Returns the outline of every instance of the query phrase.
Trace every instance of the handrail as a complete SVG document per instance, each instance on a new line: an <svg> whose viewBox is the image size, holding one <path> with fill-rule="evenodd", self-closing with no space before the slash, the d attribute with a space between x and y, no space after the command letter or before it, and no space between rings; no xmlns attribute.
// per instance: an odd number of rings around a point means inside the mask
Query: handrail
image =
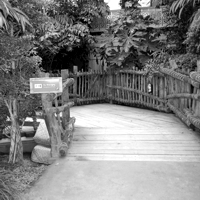
<svg viewBox="0 0 200 200"><path fill-rule="evenodd" d="M100 71L80 72L76 71L68 76L74 78L74 85L69 87L70 99L74 101L76 105L77 105L105 102L118 103L133 106L137 106L150 108L156 110L175 113L187 126L199 128L200 120L200 77L199 72L191 72L189 76L167 68L161 68L150 76L149 76L147 71L125 70L101 72Z"/></svg>

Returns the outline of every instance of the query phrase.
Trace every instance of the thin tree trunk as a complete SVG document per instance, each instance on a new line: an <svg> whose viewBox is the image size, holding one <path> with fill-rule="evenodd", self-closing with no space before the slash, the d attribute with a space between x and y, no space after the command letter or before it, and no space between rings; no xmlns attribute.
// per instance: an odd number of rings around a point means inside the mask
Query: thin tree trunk
<svg viewBox="0 0 200 200"><path fill-rule="evenodd" d="M9 163L11 163L13 164L17 162L22 164L23 162L23 147L21 139L20 129L18 117L17 100L18 99L10 99L10 102L6 104L8 108L10 113L11 123L11 141L9 157Z"/></svg>

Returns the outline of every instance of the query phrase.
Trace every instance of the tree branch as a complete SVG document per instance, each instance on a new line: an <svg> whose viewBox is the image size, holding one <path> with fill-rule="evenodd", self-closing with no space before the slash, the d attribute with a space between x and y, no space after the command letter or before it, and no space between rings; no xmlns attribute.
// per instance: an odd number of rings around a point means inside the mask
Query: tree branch
<svg viewBox="0 0 200 200"><path fill-rule="evenodd" d="M56 108L55 107L51 108L47 108L47 112L48 111L55 113L58 113L64 111L65 108L68 108L73 106L74 104L74 102L69 102L64 105Z"/></svg>

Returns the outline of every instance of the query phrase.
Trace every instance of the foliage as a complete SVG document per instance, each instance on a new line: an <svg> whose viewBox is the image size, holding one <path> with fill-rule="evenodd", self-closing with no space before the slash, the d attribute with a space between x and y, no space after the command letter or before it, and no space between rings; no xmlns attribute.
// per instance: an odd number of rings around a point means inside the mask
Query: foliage
<svg viewBox="0 0 200 200"><path fill-rule="evenodd" d="M23 37L19 38L13 37L3 34L1 34L0 41L0 51L2 52L0 56L0 77L1 75L0 84L0 94L1 100L7 100L11 97L19 100L22 99L29 99L28 103L31 102L29 91L29 83L28 85L29 78L36 77L38 68L41 62L41 58L35 53L34 47L29 37ZM13 69L13 61L15 65Z"/></svg>
<svg viewBox="0 0 200 200"><path fill-rule="evenodd" d="M174 40L177 46L175 53L184 53L189 52L197 54L199 54L200 46L199 34L200 24L200 0L165 0L164 5L168 6L168 11L171 16L175 16L172 18L176 18L173 30L173 34L168 35L169 40ZM155 0L153 2L158 4L162 1Z"/></svg>
<svg viewBox="0 0 200 200"><path fill-rule="evenodd" d="M10 155L9 162L15 163L16 162L23 162L23 152L21 140L19 124L19 120L24 120L27 116L28 106L25 107L26 104L19 106L18 102L22 99L26 99L30 98L29 90L29 86L28 82L30 77L34 77L38 75L37 74L38 67L41 63L41 59L37 56L32 43L31 38L27 36L19 37L13 37L6 34L1 34L0 41L0 50L2 53L0 56L0 77L1 75L0 84L0 99L4 105L6 105L9 113L9 117L11 122L11 128L10 132L11 140ZM14 152L13 149L17 149Z"/></svg>
<svg viewBox="0 0 200 200"><path fill-rule="evenodd" d="M39 0L41 1L33 0L10 0L11 5L14 7L16 7L24 12L28 16L29 20L31 23L31 30L30 27L27 27L29 31L33 33L36 32L37 32L38 27L45 22L46 22L50 19L49 18L46 14L46 10L50 9L52 6L52 4L53 0Z"/></svg>
<svg viewBox="0 0 200 200"><path fill-rule="evenodd" d="M0 0L0 28L2 28L6 30L6 31L10 31L8 30L11 29L12 26L15 26L15 31L17 28L18 32L24 32L27 25L31 26L29 22L29 20L27 16L19 9L11 6L11 4L6 0Z"/></svg>
<svg viewBox="0 0 200 200"><path fill-rule="evenodd" d="M27 86L27 80L36 73L37 70L40 63L41 63L41 59L37 56L32 43L31 42L30 38L26 37L17 38L8 36L4 34L1 34L0 41L0 51L2 52L0 56L0 70L1 76L0 85L4 86L0 88L0 93L2 97L11 96L19 98L24 95L24 96L29 94L26 88ZM13 67L13 62L15 62L15 67Z"/></svg>
<svg viewBox="0 0 200 200"><path fill-rule="evenodd" d="M90 34L88 26L82 23L77 23L79 22L74 23L68 16L69 15L59 15L52 19L46 23L40 25L42 26L38 29L36 36L37 41L36 45L38 48L39 55L44 58L45 57L46 58L43 62L43 66L46 70L46 65L49 65L49 61L51 64L53 61L54 56L59 53L65 49L66 55L66 53L71 51L77 47L79 47L83 46L87 43L88 45L93 43L94 42L93 38Z"/></svg>
<svg viewBox="0 0 200 200"><path fill-rule="evenodd" d="M88 54L83 53L80 57L84 57L83 61L84 60L88 60L88 55L91 48L91 44L95 41L94 40L89 30L91 23L95 17L105 16L109 13L109 9L107 5L101 0L72 0L66 1L54 0L48 1L44 0L40 1L32 0L15 0L13 5L17 6L25 12L30 18L34 28L34 33L35 45L37 48L38 55L42 58L42 65L44 69L49 70L51 69L54 62L55 58L63 59L63 57L67 58L70 53L68 53L78 48L79 49L86 48Z"/></svg>
<svg viewBox="0 0 200 200"><path fill-rule="evenodd" d="M70 0L67 2L63 1L55 0L57 6L58 7L54 9L57 11L53 13L64 15L63 14L67 13L69 17L75 20L81 22L85 24L90 25L95 17L99 17L106 16L109 14L109 8L107 4L103 2L105 1L103 0Z"/></svg>
<svg viewBox="0 0 200 200"><path fill-rule="evenodd" d="M126 1L124 12L122 12L120 18L112 23L109 27L106 34L103 35L104 39L109 38L105 42L101 44L100 49L100 53L103 58L107 60L107 61L110 66L119 67L129 68L134 66L139 68L143 68L143 63L147 60L153 51L158 50L162 46L161 41L162 40L161 35L156 34L156 32L152 32L148 25L153 21L148 17L144 18L141 14L141 12L138 6L138 0ZM160 38L159 40L158 35Z"/></svg>
<svg viewBox="0 0 200 200"><path fill-rule="evenodd" d="M160 52L155 51L152 55L151 59L149 59L147 63L145 65L144 70L147 71L148 74L151 78L152 74L156 71L160 71L158 70L162 67L168 67L169 65L169 60L171 57L171 55L167 52L163 50L164 51L158 51Z"/></svg>
<svg viewBox="0 0 200 200"><path fill-rule="evenodd" d="M176 55L172 58L176 61L176 63L180 69L190 69L190 71L195 71L197 66L197 57L198 59L197 55L191 53L188 53L184 54Z"/></svg>

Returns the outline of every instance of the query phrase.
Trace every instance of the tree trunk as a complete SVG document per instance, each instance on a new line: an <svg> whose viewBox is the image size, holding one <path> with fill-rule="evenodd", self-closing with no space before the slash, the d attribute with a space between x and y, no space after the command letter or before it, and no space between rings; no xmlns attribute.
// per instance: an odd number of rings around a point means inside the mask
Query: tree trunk
<svg viewBox="0 0 200 200"><path fill-rule="evenodd" d="M9 108L8 108L10 112L11 124L11 143L9 157L9 163L11 163L13 164L17 162L22 164L23 162L23 147L21 139L20 129L18 117L17 103L17 99L12 99L14 100L10 100L10 104L8 104Z"/></svg>

